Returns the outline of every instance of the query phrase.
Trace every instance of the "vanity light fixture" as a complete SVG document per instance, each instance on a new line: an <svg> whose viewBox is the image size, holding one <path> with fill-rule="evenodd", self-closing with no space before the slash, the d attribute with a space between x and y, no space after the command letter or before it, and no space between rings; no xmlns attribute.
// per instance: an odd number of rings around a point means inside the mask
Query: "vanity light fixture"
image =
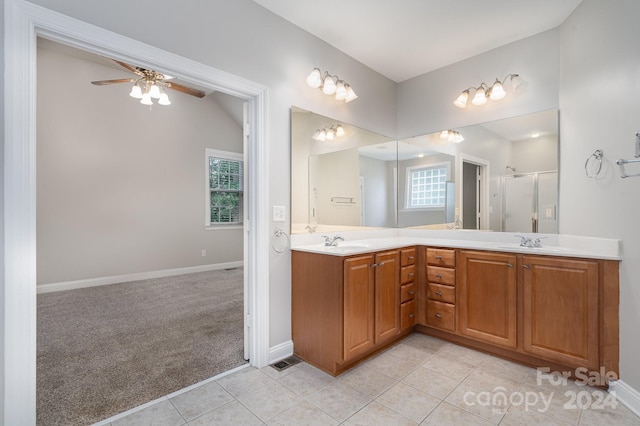
<svg viewBox="0 0 640 426"><path fill-rule="evenodd" d="M450 130L443 130L440 134L440 138L447 141L447 142L458 143L464 141L464 138L458 131L449 129Z"/></svg>
<svg viewBox="0 0 640 426"><path fill-rule="evenodd" d="M503 99L506 95L504 87L505 83L510 83L512 91L516 90L520 84L520 76L517 74L509 74L500 81L500 80L496 78L495 82L490 86L483 82L477 87L471 87L461 92L459 96L453 101L454 105L460 108L465 108L472 90L474 95L471 101L472 105L480 106L486 104L489 99L494 101Z"/></svg>
<svg viewBox="0 0 640 426"><path fill-rule="evenodd" d="M335 126L327 126L322 129L316 130L312 138L319 141L332 140L336 137L342 137L345 133L344 129L342 125L339 124Z"/></svg>
<svg viewBox="0 0 640 426"><path fill-rule="evenodd" d="M309 86L313 88L321 89L324 94L331 95L335 95L335 100L343 100L346 102L350 102L358 97L350 85L336 76L332 75L327 72L322 73L319 68L314 68L311 73L307 76L306 81Z"/></svg>

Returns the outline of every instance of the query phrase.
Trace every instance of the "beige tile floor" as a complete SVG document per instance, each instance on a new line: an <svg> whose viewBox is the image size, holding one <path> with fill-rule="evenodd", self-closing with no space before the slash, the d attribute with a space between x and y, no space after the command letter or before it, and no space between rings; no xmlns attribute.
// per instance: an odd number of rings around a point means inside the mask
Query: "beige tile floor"
<svg viewBox="0 0 640 426"><path fill-rule="evenodd" d="M106 424L111 426L134 425L418 425L640 425L640 418L620 403L606 398L609 394L596 388L578 385L571 381L563 385L554 385L548 380L539 378L536 370L419 334L412 334L397 344L346 373L335 378L305 363L299 363L280 372L269 366L262 369L246 368L158 402Z"/></svg>

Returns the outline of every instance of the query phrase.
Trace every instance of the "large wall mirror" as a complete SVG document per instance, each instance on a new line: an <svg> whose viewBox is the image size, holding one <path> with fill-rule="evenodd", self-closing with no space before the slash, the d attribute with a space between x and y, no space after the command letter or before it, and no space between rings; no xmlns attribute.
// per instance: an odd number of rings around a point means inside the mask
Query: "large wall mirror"
<svg viewBox="0 0 640 426"><path fill-rule="evenodd" d="M404 139L399 141L298 108L292 107L292 233L327 232L354 229L392 227L407 227L433 229L477 229L498 231L556 233L558 208L558 110L551 110Z"/></svg>

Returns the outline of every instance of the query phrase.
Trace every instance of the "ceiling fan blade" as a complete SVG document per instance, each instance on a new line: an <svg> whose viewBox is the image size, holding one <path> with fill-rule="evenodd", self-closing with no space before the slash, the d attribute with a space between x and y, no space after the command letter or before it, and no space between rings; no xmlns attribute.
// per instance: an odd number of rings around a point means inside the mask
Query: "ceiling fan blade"
<svg viewBox="0 0 640 426"><path fill-rule="evenodd" d="M200 98L202 98L205 96L205 92L204 92L200 90L187 87L177 83L166 81L164 81L165 86L174 90Z"/></svg>
<svg viewBox="0 0 640 426"><path fill-rule="evenodd" d="M91 83L99 86L113 84L121 83L134 82L138 79L134 78L127 78L125 79L116 79L110 80L92 81Z"/></svg>
<svg viewBox="0 0 640 426"><path fill-rule="evenodd" d="M129 71L138 75L140 75L140 71L134 67L126 63L113 59L111 59L112 61Z"/></svg>

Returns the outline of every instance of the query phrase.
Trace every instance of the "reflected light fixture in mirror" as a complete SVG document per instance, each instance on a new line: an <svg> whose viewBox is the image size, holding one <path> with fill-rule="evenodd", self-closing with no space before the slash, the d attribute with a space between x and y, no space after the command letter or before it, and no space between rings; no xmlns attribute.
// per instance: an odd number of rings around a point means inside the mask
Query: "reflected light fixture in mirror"
<svg viewBox="0 0 640 426"><path fill-rule="evenodd" d="M350 102L358 97L352 87L348 83L343 80L339 79L337 75L335 76L330 74L326 71L322 73L319 68L314 68L311 73L307 76L306 81L310 87L320 89L324 94L331 95L335 95L335 100L343 100L346 102Z"/></svg>
<svg viewBox="0 0 640 426"><path fill-rule="evenodd" d="M464 137L458 131L449 129L450 130L443 130L440 134L440 139L453 143L460 143L464 141Z"/></svg>
<svg viewBox="0 0 640 426"><path fill-rule="evenodd" d="M342 125L340 124L334 126L327 126L321 129L316 130L313 135L312 138L319 141L334 140L334 137L341 137L345 135L345 131Z"/></svg>
<svg viewBox="0 0 640 426"><path fill-rule="evenodd" d="M520 83L520 78L519 74L509 74L500 81L497 77L494 83L490 86L483 82L477 87L471 87L462 91L458 97L453 101L454 105L460 108L465 108L467 104L471 92L474 91L474 95L471 101L472 105L480 106L486 104L488 100L496 101L502 99L506 96L506 92L504 86L507 82L510 83L512 91L516 91Z"/></svg>

